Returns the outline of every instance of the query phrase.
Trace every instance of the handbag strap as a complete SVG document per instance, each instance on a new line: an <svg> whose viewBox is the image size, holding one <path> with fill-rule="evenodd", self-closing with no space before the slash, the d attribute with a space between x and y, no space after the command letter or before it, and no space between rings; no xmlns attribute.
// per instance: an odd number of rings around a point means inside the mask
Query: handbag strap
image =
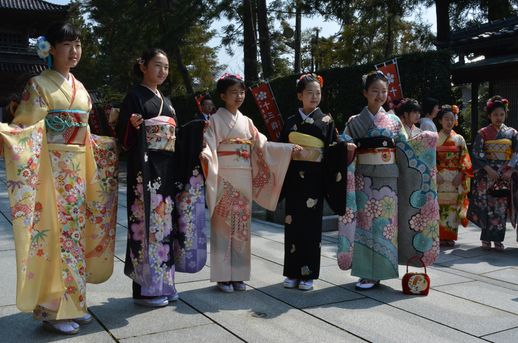
<svg viewBox="0 0 518 343"><path fill-rule="evenodd" d="M426 274L427 272L426 266L425 264L420 256L415 255L411 257L407 260L406 267L406 273L408 273L408 271L409 263L414 260L418 260L422 263L421 264L425 271Z"/></svg>

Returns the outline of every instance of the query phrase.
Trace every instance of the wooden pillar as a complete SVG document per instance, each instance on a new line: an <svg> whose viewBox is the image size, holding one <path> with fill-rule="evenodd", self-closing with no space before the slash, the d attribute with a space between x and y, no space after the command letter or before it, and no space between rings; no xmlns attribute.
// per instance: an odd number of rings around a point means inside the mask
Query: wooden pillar
<svg viewBox="0 0 518 343"><path fill-rule="evenodd" d="M479 82L473 82L471 86L471 141L473 142L479 128L479 113L478 108L479 108L478 104L479 90Z"/></svg>

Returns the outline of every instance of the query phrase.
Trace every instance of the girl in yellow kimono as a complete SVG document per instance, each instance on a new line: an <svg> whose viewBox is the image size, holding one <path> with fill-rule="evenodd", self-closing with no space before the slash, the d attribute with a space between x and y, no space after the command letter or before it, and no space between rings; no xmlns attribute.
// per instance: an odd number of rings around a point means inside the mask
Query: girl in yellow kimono
<svg viewBox="0 0 518 343"><path fill-rule="evenodd" d="M100 283L108 279L112 272L117 203L117 154L115 141L111 138L89 135L88 117L91 106L90 97L82 84L70 73L70 69L76 66L81 56L80 32L69 24L54 24L45 36L38 39L39 55L48 59L52 68L29 80L23 94L12 125L1 124L0 131L6 167L7 181L16 251L17 269L17 307L23 312L33 312L35 319L42 320L45 328L65 334L76 334L79 330L79 324L85 324L93 320L86 307L86 282Z"/></svg>
<svg viewBox="0 0 518 343"><path fill-rule="evenodd" d="M217 83L217 90L225 105L209 118L209 124L204 136L206 146L200 156L206 178L206 197L211 219L210 257L211 265L211 281L216 282L219 289L224 292L243 291L247 289L244 282L250 279L251 251L251 228L252 200L264 208L271 210L275 209L291 158L292 150L300 150L299 146L290 144L267 142L266 137L257 130L251 119L243 115L238 109L244 101L246 88L240 76L224 74Z"/></svg>
<svg viewBox="0 0 518 343"><path fill-rule="evenodd" d="M438 119L442 127L440 131L437 146L437 170L438 198L440 210L440 245L453 247L458 236L458 227L460 222L467 227L467 222L466 215L468 207L468 195L470 188L470 178L473 176L472 171L472 165L470 157L464 138L453 130L455 123L455 116L450 106L444 106L442 110L438 115Z"/></svg>

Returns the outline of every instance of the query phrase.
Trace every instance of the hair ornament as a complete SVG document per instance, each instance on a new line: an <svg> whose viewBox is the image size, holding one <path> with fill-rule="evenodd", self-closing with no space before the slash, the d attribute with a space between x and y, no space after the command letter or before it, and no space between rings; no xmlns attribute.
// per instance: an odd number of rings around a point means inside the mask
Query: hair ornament
<svg viewBox="0 0 518 343"><path fill-rule="evenodd" d="M42 35L37 38L36 43L36 51L39 57L42 59L46 60L47 62L48 67L51 68L52 64L52 58L50 54L51 43L50 45L50 43L45 36Z"/></svg>
<svg viewBox="0 0 518 343"><path fill-rule="evenodd" d="M496 105L500 105L506 110L504 111L508 111L509 103L508 99L503 98L499 99L492 99L492 98L488 100L486 104L486 111L491 112L495 106Z"/></svg>
<svg viewBox="0 0 518 343"><path fill-rule="evenodd" d="M314 81L318 82L321 88L324 86L324 81L323 77L317 74L313 73L305 73L307 74L302 74L296 82L297 85L298 83L298 82L304 79L307 79L307 81Z"/></svg>
<svg viewBox="0 0 518 343"><path fill-rule="evenodd" d="M243 77L239 74L224 73L219 79L219 80L223 80L227 78L235 78L239 80L243 81Z"/></svg>

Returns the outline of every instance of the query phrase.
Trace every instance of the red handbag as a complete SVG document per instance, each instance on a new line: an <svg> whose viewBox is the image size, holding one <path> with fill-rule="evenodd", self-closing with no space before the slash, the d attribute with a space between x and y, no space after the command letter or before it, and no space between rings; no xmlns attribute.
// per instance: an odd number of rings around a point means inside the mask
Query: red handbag
<svg viewBox="0 0 518 343"><path fill-rule="evenodd" d="M402 289L404 294L413 295L428 295L430 287L430 279L426 271L426 266L420 257L416 256L412 256L407 262L407 266L406 273L402 279ZM408 271L409 262L417 258L421 263L424 268L424 273L418 273L414 272L410 273Z"/></svg>

